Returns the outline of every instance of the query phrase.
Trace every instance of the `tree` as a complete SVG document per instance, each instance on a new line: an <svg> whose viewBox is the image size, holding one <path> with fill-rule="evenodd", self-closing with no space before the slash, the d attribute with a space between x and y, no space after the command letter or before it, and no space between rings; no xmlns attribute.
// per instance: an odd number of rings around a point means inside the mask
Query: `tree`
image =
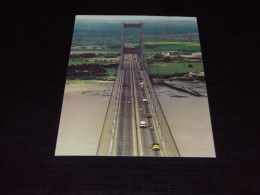
<svg viewBox="0 0 260 195"><path fill-rule="evenodd" d="M172 62L173 60L171 57L167 56L168 57L164 57L162 60L162 62Z"/></svg>
<svg viewBox="0 0 260 195"><path fill-rule="evenodd" d="M154 59L152 58L147 58L147 63L149 64L153 64L154 63Z"/></svg>
<svg viewBox="0 0 260 195"><path fill-rule="evenodd" d="M177 61L183 61L184 58L179 55L174 59Z"/></svg>
<svg viewBox="0 0 260 195"><path fill-rule="evenodd" d="M156 62L157 60L157 62L162 60L163 56L162 54L155 54L153 57Z"/></svg>
<svg viewBox="0 0 260 195"><path fill-rule="evenodd" d="M83 58L92 58L96 57L96 54L94 53L85 53L83 54L78 54Z"/></svg>

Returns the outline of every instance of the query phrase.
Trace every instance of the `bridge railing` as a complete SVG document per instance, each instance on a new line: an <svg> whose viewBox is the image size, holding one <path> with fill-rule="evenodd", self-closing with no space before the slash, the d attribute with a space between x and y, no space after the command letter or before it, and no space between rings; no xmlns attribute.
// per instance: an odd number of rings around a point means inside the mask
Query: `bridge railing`
<svg viewBox="0 0 260 195"><path fill-rule="evenodd" d="M159 130L159 138L164 148L164 152L166 156L174 156L179 157L180 155L179 151L176 144L166 119L160 103L157 96L155 91L151 83L150 79L148 75L148 71L146 59L144 56L144 69L143 73L147 86L149 95L150 95L152 107L156 120L157 125Z"/></svg>
<svg viewBox="0 0 260 195"><path fill-rule="evenodd" d="M123 61L123 55L121 55L120 64L115 82L114 83L112 92L108 106L103 126L98 148L97 153L97 155L102 156L109 156L113 155L114 147L116 147L114 143L115 139L116 132L117 118L118 109L120 94L123 73L121 69Z"/></svg>
<svg viewBox="0 0 260 195"><path fill-rule="evenodd" d="M115 155L114 153L116 145L115 144L116 129L117 123L117 118L120 95L123 73L122 69L123 65L124 57L123 53L124 49L124 28L122 28L122 34L121 49L120 53L121 55L120 62L118 70L116 79L114 83L112 92L108 106L104 122L98 148L97 151L97 155L102 156L108 156ZM124 27L124 23L123 22L122 27Z"/></svg>

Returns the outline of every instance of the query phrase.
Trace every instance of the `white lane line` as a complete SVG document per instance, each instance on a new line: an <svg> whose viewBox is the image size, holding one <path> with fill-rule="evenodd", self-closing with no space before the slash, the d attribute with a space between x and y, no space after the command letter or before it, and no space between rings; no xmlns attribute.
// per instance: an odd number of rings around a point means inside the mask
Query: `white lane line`
<svg viewBox="0 0 260 195"><path fill-rule="evenodd" d="M138 146L140 147L138 147L139 151L139 156L143 156L142 145L141 130L140 125L139 127L140 120L139 113L138 108L139 110L137 95L136 96L137 92L137 86L136 81L135 74L133 74L134 88L135 95L135 99L136 105L135 103L136 109L135 108L136 116L137 122L136 120L137 128L137 133L139 142Z"/></svg>
<svg viewBox="0 0 260 195"><path fill-rule="evenodd" d="M134 156L139 155L138 152L138 141L136 137L137 136L136 134L137 129L136 124L137 120L136 122L135 104L136 104L134 96L134 86L133 75L133 71L132 66L133 68L133 62L129 64L130 68L130 75L131 91L131 98L132 106L131 104L132 108L131 106L132 112L132 126L133 140ZM136 141L136 145L135 143Z"/></svg>

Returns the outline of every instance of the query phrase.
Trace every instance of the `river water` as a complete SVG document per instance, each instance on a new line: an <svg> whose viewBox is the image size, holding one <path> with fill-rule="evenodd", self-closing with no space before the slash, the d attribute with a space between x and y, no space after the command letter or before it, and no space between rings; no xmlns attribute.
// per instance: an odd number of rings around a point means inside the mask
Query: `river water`
<svg viewBox="0 0 260 195"><path fill-rule="evenodd" d="M208 102L207 97L196 97L189 94L172 89L168 87L162 86L154 86L156 92L164 113L173 135L182 157L215 157L215 152L212 131Z"/></svg>
<svg viewBox="0 0 260 195"><path fill-rule="evenodd" d="M110 96L113 84L68 84L65 89L58 135L55 155L77 155L81 156L88 155L96 155L97 149ZM162 86L155 86L155 90L162 107L171 130L182 157L215 157L215 153L210 118L207 97L197 97Z"/></svg>

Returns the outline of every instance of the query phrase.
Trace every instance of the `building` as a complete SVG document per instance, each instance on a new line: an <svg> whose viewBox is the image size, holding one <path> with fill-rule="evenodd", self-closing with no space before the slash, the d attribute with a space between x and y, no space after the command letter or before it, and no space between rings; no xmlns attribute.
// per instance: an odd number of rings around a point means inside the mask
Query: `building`
<svg viewBox="0 0 260 195"><path fill-rule="evenodd" d="M195 76L200 77L204 77L205 75L204 76L204 71L199 71L195 72L189 72L188 76L190 77Z"/></svg>
<svg viewBox="0 0 260 195"><path fill-rule="evenodd" d="M184 58L184 61L195 62L202 61L202 53L200 52L195 52L197 53L193 53L190 55L182 55L180 56Z"/></svg>
<svg viewBox="0 0 260 195"><path fill-rule="evenodd" d="M180 51L163 51L162 54L164 56L176 57L180 55Z"/></svg>
<svg viewBox="0 0 260 195"><path fill-rule="evenodd" d="M189 62L198 62L202 61L202 57L186 56L188 55L180 55L182 56L184 61Z"/></svg>

